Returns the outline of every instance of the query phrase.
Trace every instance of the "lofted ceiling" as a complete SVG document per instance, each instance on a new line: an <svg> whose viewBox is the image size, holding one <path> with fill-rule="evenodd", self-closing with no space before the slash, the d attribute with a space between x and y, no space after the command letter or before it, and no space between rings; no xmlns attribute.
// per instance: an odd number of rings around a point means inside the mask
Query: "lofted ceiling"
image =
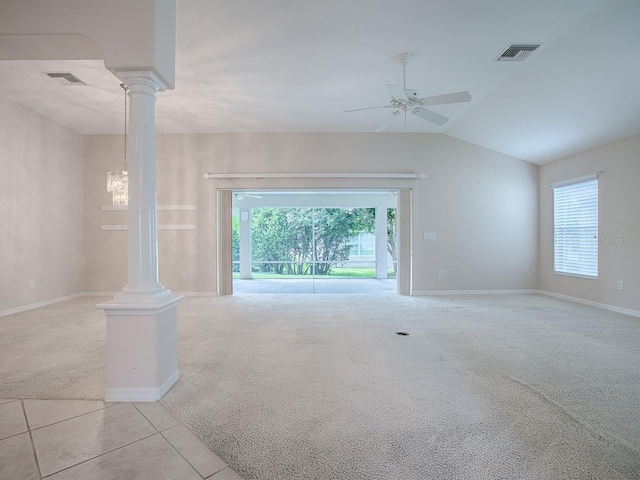
<svg viewBox="0 0 640 480"><path fill-rule="evenodd" d="M415 56L407 68L407 86L427 96L467 90L472 94L471 102L430 107L451 120L440 127L412 115L392 123L386 132L441 133L534 163L540 164L640 133L640 0L269 0L181 0L177 2L176 90L159 93L156 105L157 133L288 132L373 132L390 112L383 109L347 113L343 110L388 104L390 98L385 83L402 84L402 68L394 58L405 51ZM119 134L123 128L123 93L118 81L99 60L79 61L0 61L0 95L84 134ZM496 62L496 58L510 43L536 43L542 46L522 62ZM82 86L63 86L42 73L67 70L86 83Z"/></svg>

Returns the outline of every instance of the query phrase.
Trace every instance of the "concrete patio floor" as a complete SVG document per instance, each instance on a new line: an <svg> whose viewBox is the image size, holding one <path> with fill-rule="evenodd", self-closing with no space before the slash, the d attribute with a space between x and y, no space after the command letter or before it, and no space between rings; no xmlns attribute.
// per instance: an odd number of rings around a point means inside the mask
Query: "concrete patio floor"
<svg viewBox="0 0 640 480"><path fill-rule="evenodd" d="M256 294L307 294L311 293L326 294L346 294L350 293L383 294L396 292L396 279L372 279L343 278L317 279L233 279L233 295Z"/></svg>

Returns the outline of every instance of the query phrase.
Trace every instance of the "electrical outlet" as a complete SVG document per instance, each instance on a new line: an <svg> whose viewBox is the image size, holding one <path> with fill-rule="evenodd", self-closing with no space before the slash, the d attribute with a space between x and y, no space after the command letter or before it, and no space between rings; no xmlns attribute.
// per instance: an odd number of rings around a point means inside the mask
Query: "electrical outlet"
<svg viewBox="0 0 640 480"><path fill-rule="evenodd" d="M187 274L186 272L182 272L181 274L181 278L182 280L186 280L187 278Z"/></svg>
<svg viewBox="0 0 640 480"><path fill-rule="evenodd" d="M426 233L426 231L423 235L423 239L426 240L435 240L436 238L436 233Z"/></svg>
<svg viewBox="0 0 640 480"><path fill-rule="evenodd" d="M438 278L443 278L443 272L444 271L440 270L438 272Z"/></svg>
<svg viewBox="0 0 640 480"><path fill-rule="evenodd" d="M624 282L621 280L620 280L617 282L617 286L618 290L624 290Z"/></svg>
<svg viewBox="0 0 640 480"><path fill-rule="evenodd" d="M35 280L31 279L30 281L29 279L29 288L31 289L35 288Z"/></svg>

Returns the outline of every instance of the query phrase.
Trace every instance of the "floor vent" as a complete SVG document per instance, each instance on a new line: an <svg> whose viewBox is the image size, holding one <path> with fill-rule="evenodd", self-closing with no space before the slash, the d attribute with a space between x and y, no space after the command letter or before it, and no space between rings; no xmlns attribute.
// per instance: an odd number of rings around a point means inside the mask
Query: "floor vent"
<svg viewBox="0 0 640 480"><path fill-rule="evenodd" d="M57 72L53 73L46 73L51 78L58 80L60 84L67 85L86 85L85 83L72 74L67 72Z"/></svg>
<svg viewBox="0 0 640 480"><path fill-rule="evenodd" d="M540 44L512 44L498 56L497 61L522 61L528 57L531 53L540 47Z"/></svg>

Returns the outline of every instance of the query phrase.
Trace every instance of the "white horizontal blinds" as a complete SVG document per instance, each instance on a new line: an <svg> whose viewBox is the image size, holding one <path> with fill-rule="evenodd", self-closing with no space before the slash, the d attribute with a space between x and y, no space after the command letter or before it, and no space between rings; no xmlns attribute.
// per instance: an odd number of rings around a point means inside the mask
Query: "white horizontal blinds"
<svg viewBox="0 0 640 480"><path fill-rule="evenodd" d="M598 277L598 178L591 180L560 186L554 186L553 194L554 202L554 272L591 277Z"/></svg>

